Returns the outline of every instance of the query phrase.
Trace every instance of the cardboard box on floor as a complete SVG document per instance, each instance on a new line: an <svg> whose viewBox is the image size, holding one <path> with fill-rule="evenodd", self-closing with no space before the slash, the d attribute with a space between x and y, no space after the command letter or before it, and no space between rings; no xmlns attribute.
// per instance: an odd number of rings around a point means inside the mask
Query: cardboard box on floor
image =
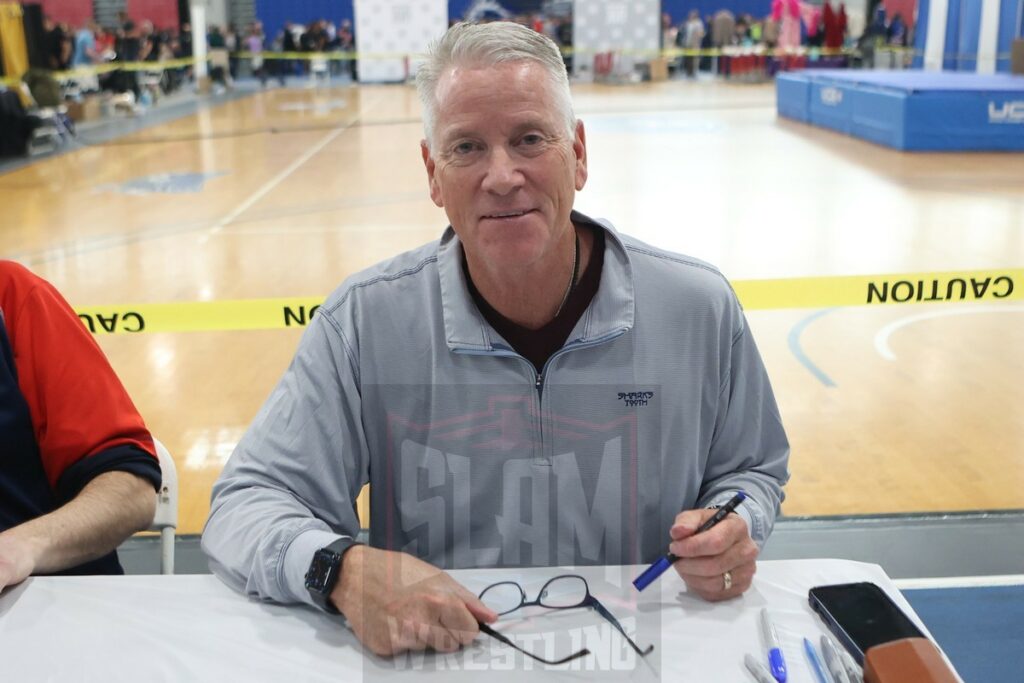
<svg viewBox="0 0 1024 683"><path fill-rule="evenodd" d="M69 117L76 122L95 120L101 117L101 96L97 95L89 95L84 97L81 101L75 101L67 102L66 105Z"/></svg>
<svg viewBox="0 0 1024 683"><path fill-rule="evenodd" d="M659 57L650 60L649 64L650 78L652 82L664 81L668 79L668 60L663 57Z"/></svg>

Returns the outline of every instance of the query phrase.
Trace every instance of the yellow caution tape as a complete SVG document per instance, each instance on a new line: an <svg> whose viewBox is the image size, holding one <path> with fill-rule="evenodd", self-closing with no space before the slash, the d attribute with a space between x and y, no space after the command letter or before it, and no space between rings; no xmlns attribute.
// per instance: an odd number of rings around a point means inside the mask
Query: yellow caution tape
<svg viewBox="0 0 1024 683"><path fill-rule="evenodd" d="M610 53L648 58L662 57L671 58L683 56L698 56L707 57L760 55L771 56L777 54L774 49L763 46L735 46L724 48L692 49L675 48L657 49L620 49L612 50L584 49L565 47L559 48L564 56ZM296 52L277 52L265 51L258 54L265 60L283 59L292 60L350 60L395 59L425 60L428 56L424 53L383 52L367 53L337 51L324 53ZM849 48L814 48L800 47L780 54L791 55L858 55L857 49ZM251 59L256 53L238 52L231 55L243 59Z"/></svg>
<svg viewBox="0 0 1024 683"><path fill-rule="evenodd" d="M949 302L998 301L1024 301L1024 269L1000 270L756 280L742 280L731 283L746 310L838 307ZM322 296L228 301L167 303L78 308L76 313L93 334L126 334L158 332L225 331L302 328L309 323L322 301Z"/></svg>
<svg viewBox="0 0 1024 683"><path fill-rule="evenodd" d="M323 302L323 297L307 297L205 302L166 303L77 308L76 312L89 330L95 334L245 330L300 328L308 324L319 305Z"/></svg>
<svg viewBox="0 0 1024 683"><path fill-rule="evenodd" d="M135 62L125 63L115 68L120 68L126 71L157 71L171 69L176 69L194 65L196 60L193 58L181 58L179 59L151 62Z"/></svg>
<svg viewBox="0 0 1024 683"><path fill-rule="evenodd" d="M194 66L196 60L190 57L162 61L128 62L113 62L61 71L53 71L51 76L60 81L64 81L118 71L156 71ZM339 61L385 59L401 59L420 60L428 58L426 54L398 52L365 53L338 51L322 53L300 52L279 52L265 51L258 54L265 60L292 60L307 61L324 60ZM715 57L728 56L773 55L776 51L762 46L704 49L686 49L674 48L650 50L615 50L613 54L650 58L660 57L673 58L684 56ZM847 48L836 49L800 47L784 54L793 55L804 55L813 54L826 56L843 54L850 55L858 54L855 49ZM583 50L571 48L560 48L564 55L598 54L602 52L594 49ZM251 59L258 53L240 51L231 53L232 58ZM903 51L912 52L913 48L882 47L878 50L898 52ZM2 82L16 84L19 80L15 78L3 78Z"/></svg>
<svg viewBox="0 0 1024 683"><path fill-rule="evenodd" d="M1024 281L1024 269L1006 269L1006 270L829 277L737 281L732 284L745 310L792 308L812 308L919 303L1017 300L1024 299L1021 285Z"/></svg>
<svg viewBox="0 0 1024 683"><path fill-rule="evenodd" d="M307 61L320 60L349 60L374 58L385 59L396 59L420 57L425 59L425 55L414 55L407 53L374 53L370 54L339 51L324 53L298 52L262 52L257 54L265 60L303 60ZM251 59L257 53L239 52L232 55L244 59Z"/></svg>
<svg viewBox="0 0 1024 683"><path fill-rule="evenodd" d="M856 55L860 52L854 48L811 48L804 46L782 52L759 44L759 46L734 46L725 48L697 49L670 48L650 50L617 50L601 51L594 49L581 50L569 47L560 48L564 55L595 55L603 52L649 59L660 57L671 59L682 57L729 57L752 56L813 56ZM169 60L148 62L113 62L61 71L52 72L52 76L60 82L118 71L158 71L193 66L196 60L190 57ZM336 51L326 53L265 51L258 54L263 60L288 60L311 61L321 60L340 61L384 59L399 59L426 60L427 54L398 52L392 53L367 53ZM879 46L876 51L899 53L917 53L914 48L904 48L892 46ZM257 53L238 51L230 55L240 59L252 59ZM12 86L20 82L18 78L0 77L0 83ZM946 57L955 56L947 53Z"/></svg>
<svg viewBox="0 0 1024 683"><path fill-rule="evenodd" d="M581 50L569 47L560 48L564 55L592 55L604 52L650 59L660 57L671 59L682 57L800 56L811 56L858 55L859 51L854 48L810 48L804 45L786 52L760 45L756 46L734 46L725 48L697 49L670 48L650 50L617 50L601 51L594 49ZM118 71L158 71L193 66L196 60L190 57L169 60L149 62L113 62L61 71L52 72L52 76L60 82ZM258 54L265 60L295 60L306 61L325 60L338 61L388 59L402 59L419 60L426 59L427 55L419 53L366 53L338 51L323 53L297 52L276 52L266 51ZM875 51L920 54L916 49L892 46L879 46ZM251 59L257 54L244 51L231 53L232 58ZM11 77L0 77L0 83L12 86L19 84L19 79ZM1009 53L999 55L1008 58ZM950 53L946 57L957 56ZM977 55L961 55L973 57Z"/></svg>
<svg viewBox="0 0 1024 683"><path fill-rule="evenodd" d="M93 66L83 66L72 69L61 71L55 71L50 74L55 80L61 81L72 80L85 77L100 75L118 70L123 68L128 65L117 63L110 63L106 64Z"/></svg>

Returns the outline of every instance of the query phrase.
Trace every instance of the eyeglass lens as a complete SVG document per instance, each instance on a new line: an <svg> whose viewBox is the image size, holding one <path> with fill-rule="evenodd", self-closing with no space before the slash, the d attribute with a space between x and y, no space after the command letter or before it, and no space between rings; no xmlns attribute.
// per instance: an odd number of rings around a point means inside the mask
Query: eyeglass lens
<svg viewBox="0 0 1024 683"><path fill-rule="evenodd" d="M581 605L585 600L588 594L587 584L582 577L574 576L561 576L553 579L546 584L539 597L538 601L541 606L548 608L567 608Z"/></svg>
<svg viewBox="0 0 1024 683"><path fill-rule="evenodd" d="M503 615L516 610L525 602L525 596L523 589L515 582L501 582L488 587L479 596L484 605L499 615Z"/></svg>

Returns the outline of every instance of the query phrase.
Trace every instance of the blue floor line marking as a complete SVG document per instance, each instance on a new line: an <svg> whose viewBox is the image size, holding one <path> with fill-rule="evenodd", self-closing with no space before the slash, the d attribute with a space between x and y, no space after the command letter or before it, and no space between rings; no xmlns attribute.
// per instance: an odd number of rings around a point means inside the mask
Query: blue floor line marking
<svg viewBox="0 0 1024 683"><path fill-rule="evenodd" d="M812 323L835 310L835 308L829 308L814 312L796 324L791 330L788 337L788 344L791 351L798 361L826 387L837 387L836 383L809 358L801 347L800 337L804 330Z"/></svg>

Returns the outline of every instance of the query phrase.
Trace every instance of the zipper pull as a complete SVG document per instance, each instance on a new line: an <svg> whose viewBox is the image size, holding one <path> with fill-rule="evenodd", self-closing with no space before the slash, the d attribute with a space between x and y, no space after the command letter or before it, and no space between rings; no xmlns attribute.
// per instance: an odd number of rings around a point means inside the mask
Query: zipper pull
<svg viewBox="0 0 1024 683"><path fill-rule="evenodd" d="M543 375L540 373L538 373L537 376L535 387L538 391L540 391L542 387L543 383Z"/></svg>

